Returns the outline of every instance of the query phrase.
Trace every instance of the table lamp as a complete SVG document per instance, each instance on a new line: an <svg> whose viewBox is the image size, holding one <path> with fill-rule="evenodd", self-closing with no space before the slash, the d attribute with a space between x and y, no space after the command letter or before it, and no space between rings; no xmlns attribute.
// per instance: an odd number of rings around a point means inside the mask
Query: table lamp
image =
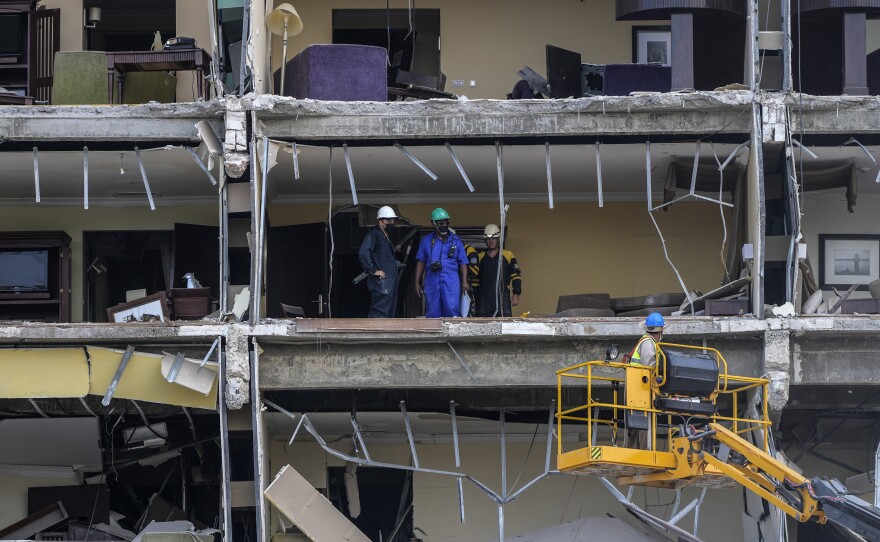
<svg viewBox="0 0 880 542"><path fill-rule="evenodd" d="M303 24L294 7L288 3L283 3L278 6L267 15L266 20L266 24L269 31L273 34L282 36L283 44L283 54L281 70L281 84L280 95L284 95L285 74L287 55L287 42L289 34L295 36L301 33L303 29Z"/></svg>

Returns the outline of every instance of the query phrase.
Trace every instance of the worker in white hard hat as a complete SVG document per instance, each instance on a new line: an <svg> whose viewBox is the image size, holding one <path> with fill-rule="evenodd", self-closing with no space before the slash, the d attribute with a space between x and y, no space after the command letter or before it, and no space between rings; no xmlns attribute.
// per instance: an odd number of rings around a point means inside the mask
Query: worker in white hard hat
<svg viewBox="0 0 880 542"><path fill-rule="evenodd" d="M392 318L395 312L398 275L398 263L395 253L395 247L388 233L394 229L397 215L390 206L382 206L377 213L377 226L368 233L361 245L358 255L364 271L368 276L367 285L371 295L371 303L368 317L373 318Z"/></svg>
<svg viewBox="0 0 880 542"><path fill-rule="evenodd" d="M513 252L507 249L501 250L500 243L501 229L496 224L489 224L484 229L484 238L487 249L476 253L476 262L472 253L469 264L476 267L477 283L479 290L477 298L477 316L488 317L508 317L512 315L512 306L517 306L522 292L522 274L517 260ZM499 261L501 266L499 277Z"/></svg>

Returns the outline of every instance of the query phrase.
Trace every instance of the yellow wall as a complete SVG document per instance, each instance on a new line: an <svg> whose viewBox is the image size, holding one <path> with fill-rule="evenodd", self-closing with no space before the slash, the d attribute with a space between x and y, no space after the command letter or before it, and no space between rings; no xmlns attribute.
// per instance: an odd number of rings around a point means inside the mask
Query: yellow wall
<svg viewBox="0 0 880 542"><path fill-rule="evenodd" d="M87 210L70 207L47 207L5 208L0 211L0 231L45 231L64 230L71 238L71 318L75 323L83 319L83 280L85 263L83 259L83 231L166 230L172 230L174 223L218 225L218 209L213 206L196 206L158 207L157 211L151 211L145 207L93 207Z"/></svg>
<svg viewBox="0 0 880 542"><path fill-rule="evenodd" d="M613 202L600 209L596 202L557 204L553 211L544 203L512 203L508 215L508 237L505 246L515 253L523 270L523 295L517 312L532 311L532 315L555 313L558 296L567 294L605 292L617 297L681 291L678 281L664 258L660 241L643 203ZM678 268L688 288L709 291L719 285L724 271L720 256L722 237L721 220L717 206L699 203L686 203L670 207L670 212L659 212L655 215L665 238L670 257ZM271 226L324 221L327 214L327 205L276 205L269 208ZM452 217L453 226L483 226L490 222L498 223L498 204L443 204ZM398 212L414 221L429 225L430 211L436 206L424 204L401 204Z"/></svg>
<svg viewBox="0 0 880 542"><path fill-rule="evenodd" d="M546 76L545 44L550 44L580 52L585 63L630 63L632 45L631 28L634 23L614 21L614 0L546 0L542 2L523 0L421 0L417 8L441 8L441 68L447 77L447 90L473 98L504 98L518 79L516 72L525 65ZM292 57L308 45L332 43L332 9L385 9L385 3L367 3L357 0L299 0L294 4L304 24L303 33L288 40L288 56ZM273 70L280 68L281 38L274 36L273 40L272 61ZM453 79L477 80L478 87L451 87ZM391 2L391 9L402 9L408 6L407 2L396 0ZM666 22L639 21L637 25L670 24ZM285 0L275 0L276 6Z"/></svg>

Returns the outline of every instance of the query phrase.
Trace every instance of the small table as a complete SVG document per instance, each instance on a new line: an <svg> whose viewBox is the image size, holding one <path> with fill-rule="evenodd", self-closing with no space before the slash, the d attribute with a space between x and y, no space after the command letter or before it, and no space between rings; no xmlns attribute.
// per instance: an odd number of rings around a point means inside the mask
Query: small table
<svg viewBox="0 0 880 542"><path fill-rule="evenodd" d="M197 76L198 97L200 101L204 100L206 95L210 95L210 88L205 76L205 71L209 68L211 61L210 55L202 49L176 49L158 51L106 52L108 71L108 103L113 103L113 77L117 74L119 103L122 103L122 91L124 74L128 71L195 71Z"/></svg>

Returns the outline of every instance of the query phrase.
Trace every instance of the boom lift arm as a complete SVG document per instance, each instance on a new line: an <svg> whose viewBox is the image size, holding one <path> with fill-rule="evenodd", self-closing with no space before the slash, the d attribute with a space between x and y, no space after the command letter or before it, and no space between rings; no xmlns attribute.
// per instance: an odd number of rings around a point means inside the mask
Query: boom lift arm
<svg viewBox="0 0 880 542"><path fill-rule="evenodd" d="M841 482L819 478L808 479L771 455L769 449L768 380L761 378L731 375L722 354L715 349L680 344L658 343L657 364L653 366L616 362L611 358L585 362L557 371L558 439L557 467L560 471L616 477L618 484L676 489L686 485L722 488L741 486L753 492L799 522L832 523L848 529L870 541L880 542L880 509L848 494ZM586 423L586 446L566 447L563 443L563 422ZM586 401L572 407L564 406L564 381L586 384ZM740 407L755 392L763 406L757 418L742 417ZM742 437L750 433L758 437L756 446ZM620 445L618 435L621 425L628 441Z"/></svg>
<svg viewBox="0 0 880 542"><path fill-rule="evenodd" d="M801 522L814 521L821 523L828 521L844 527L871 541L880 541L880 509L848 494L845 487L835 479L829 480L818 477L808 479L718 423L710 423L705 431L687 437L692 443L700 443L699 460L711 465L731 478L776 506L788 515Z"/></svg>

